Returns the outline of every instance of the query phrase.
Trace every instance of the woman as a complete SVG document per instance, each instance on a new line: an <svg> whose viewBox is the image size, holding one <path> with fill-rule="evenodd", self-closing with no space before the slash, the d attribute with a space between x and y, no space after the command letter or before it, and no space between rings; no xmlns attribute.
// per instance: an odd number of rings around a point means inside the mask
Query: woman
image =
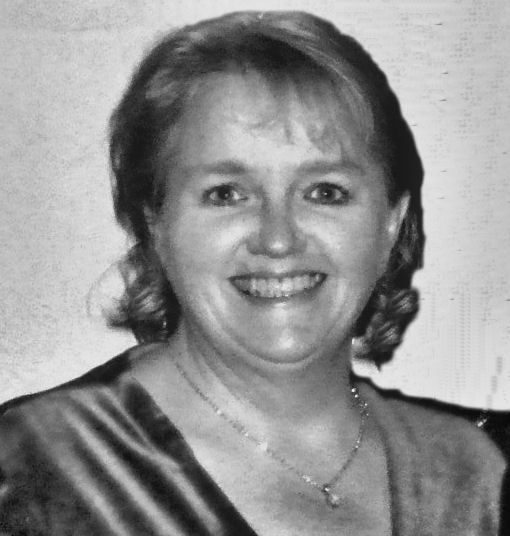
<svg viewBox="0 0 510 536"><path fill-rule="evenodd" d="M503 462L494 445L474 426L440 408L429 408L390 393L383 394L351 373L350 363L353 352L379 363L389 359L417 310L417 292L411 288L412 273L420 266L423 244L420 192L423 170L409 130L384 75L360 45L323 20L304 13L236 13L170 32L142 61L113 117L110 130L116 216L136 243L123 265L127 291L112 324L129 326L143 343L71 384L5 405L0 426L2 475L0 527L8 534L259 534L456 535L497 533Z"/></svg>

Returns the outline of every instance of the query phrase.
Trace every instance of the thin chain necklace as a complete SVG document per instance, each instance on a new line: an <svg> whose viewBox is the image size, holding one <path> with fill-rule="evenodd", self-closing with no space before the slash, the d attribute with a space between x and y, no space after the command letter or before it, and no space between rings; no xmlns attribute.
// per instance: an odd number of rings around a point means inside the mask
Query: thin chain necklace
<svg viewBox="0 0 510 536"><path fill-rule="evenodd" d="M366 421L369 415L368 408L368 404L362 399L356 386L351 386L351 394L353 399L353 403L358 407L360 414L360 424L355 442L346 460L330 481L322 484L312 477L302 472L295 466L269 445L267 441L262 441L250 432L242 422L233 418L223 410L207 395L192 380L177 361L174 359L175 366L180 374L186 382L192 389L213 411L233 428L240 435L257 446L263 452L298 477L307 484L320 491L324 496L328 505L333 508L338 507L341 503L341 497L333 492L334 489L343 474L351 464L355 457L362 443L364 434Z"/></svg>

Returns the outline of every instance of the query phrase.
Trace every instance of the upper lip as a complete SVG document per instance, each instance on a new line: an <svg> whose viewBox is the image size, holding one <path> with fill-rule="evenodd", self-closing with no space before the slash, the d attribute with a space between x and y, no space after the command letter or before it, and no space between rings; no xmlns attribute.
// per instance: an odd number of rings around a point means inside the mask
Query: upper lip
<svg viewBox="0 0 510 536"><path fill-rule="evenodd" d="M283 271L277 271L259 270L255 271L245 272L231 276L230 279L250 278L259 279L278 279L298 277L317 273L326 275L324 271L312 269L295 269L297 270Z"/></svg>

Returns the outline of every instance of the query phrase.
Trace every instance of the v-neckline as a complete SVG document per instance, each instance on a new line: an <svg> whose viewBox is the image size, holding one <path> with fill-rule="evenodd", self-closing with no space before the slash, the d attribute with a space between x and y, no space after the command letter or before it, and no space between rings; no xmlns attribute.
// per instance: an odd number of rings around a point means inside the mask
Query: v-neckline
<svg viewBox="0 0 510 536"><path fill-rule="evenodd" d="M222 501L227 504L234 517L241 521L241 524L245 526L246 532L243 528L243 536L260 536L251 526L231 500L196 457L192 448L179 428L172 422L170 418L146 387L138 380L133 372L131 355L129 351L125 354L126 366L124 370L124 381L128 383L130 387L136 389L146 400L152 411L151 416L153 426L163 427L166 433L158 435L158 442L162 443L162 438L172 437L173 442L177 438L187 456L191 458L202 476L212 488L216 490ZM388 479L388 486L390 513L390 536L403 536L399 529L402 525L403 513L401 509L403 505L400 495L396 490L394 485L400 472L396 470L398 461L391 438L379 421L380 413L378 405L383 402L383 398L370 390L370 399L372 397L371 412L381 436L385 456ZM364 383L361 378L355 377L364 398L367 394Z"/></svg>
<svg viewBox="0 0 510 536"><path fill-rule="evenodd" d="M191 459L199 473L206 483L208 488L214 489L221 501L220 502L228 506L228 510L221 509L226 515L223 521L228 520L230 512L232 515L232 520L238 519L235 523L236 530L239 530L239 524L244 525L242 534L245 536L259 536L232 502L231 500L220 487L201 463L197 459L193 450L181 431L170 419L144 385L132 374L131 367L131 362L128 355L126 370L123 381L126 390L134 389L138 396L146 400L149 410L147 413L149 420L147 424L148 431L161 449L168 453L168 440L172 441L174 449L175 441L177 440L181 449L187 459ZM152 433L157 426L157 434Z"/></svg>

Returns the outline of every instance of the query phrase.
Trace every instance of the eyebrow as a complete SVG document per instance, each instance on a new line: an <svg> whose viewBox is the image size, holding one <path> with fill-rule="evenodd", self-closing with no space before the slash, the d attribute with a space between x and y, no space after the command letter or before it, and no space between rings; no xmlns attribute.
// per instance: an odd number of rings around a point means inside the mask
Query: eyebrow
<svg viewBox="0 0 510 536"><path fill-rule="evenodd" d="M338 173L349 173L364 174L364 169L358 164L350 160L337 160L331 161L319 159L305 162L298 167L298 172L303 174L322 175Z"/></svg>
<svg viewBox="0 0 510 536"><path fill-rule="evenodd" d="M184 171L188 175L194 175L198 174L203 175L216 175L237 176L249 174L249 167L248 167L240 161L232 159L217 161L209 164L203 164L187 166Z"/></svg>
<svg viewBox="0 0 510 536"><path fill-rule="evenodd" d="M355 173L359 175L364 174L364 170L361 166L350 160L328 160L316 159L301 163L296 170L299 175L324 175L338 173ZM204 164L193 165L186 167L184 171L186 175L190 176L195 175L217 175L237 177L247 175L252 171L250 167L238 160L232 159L227 159L220 161Z"/></svg>

